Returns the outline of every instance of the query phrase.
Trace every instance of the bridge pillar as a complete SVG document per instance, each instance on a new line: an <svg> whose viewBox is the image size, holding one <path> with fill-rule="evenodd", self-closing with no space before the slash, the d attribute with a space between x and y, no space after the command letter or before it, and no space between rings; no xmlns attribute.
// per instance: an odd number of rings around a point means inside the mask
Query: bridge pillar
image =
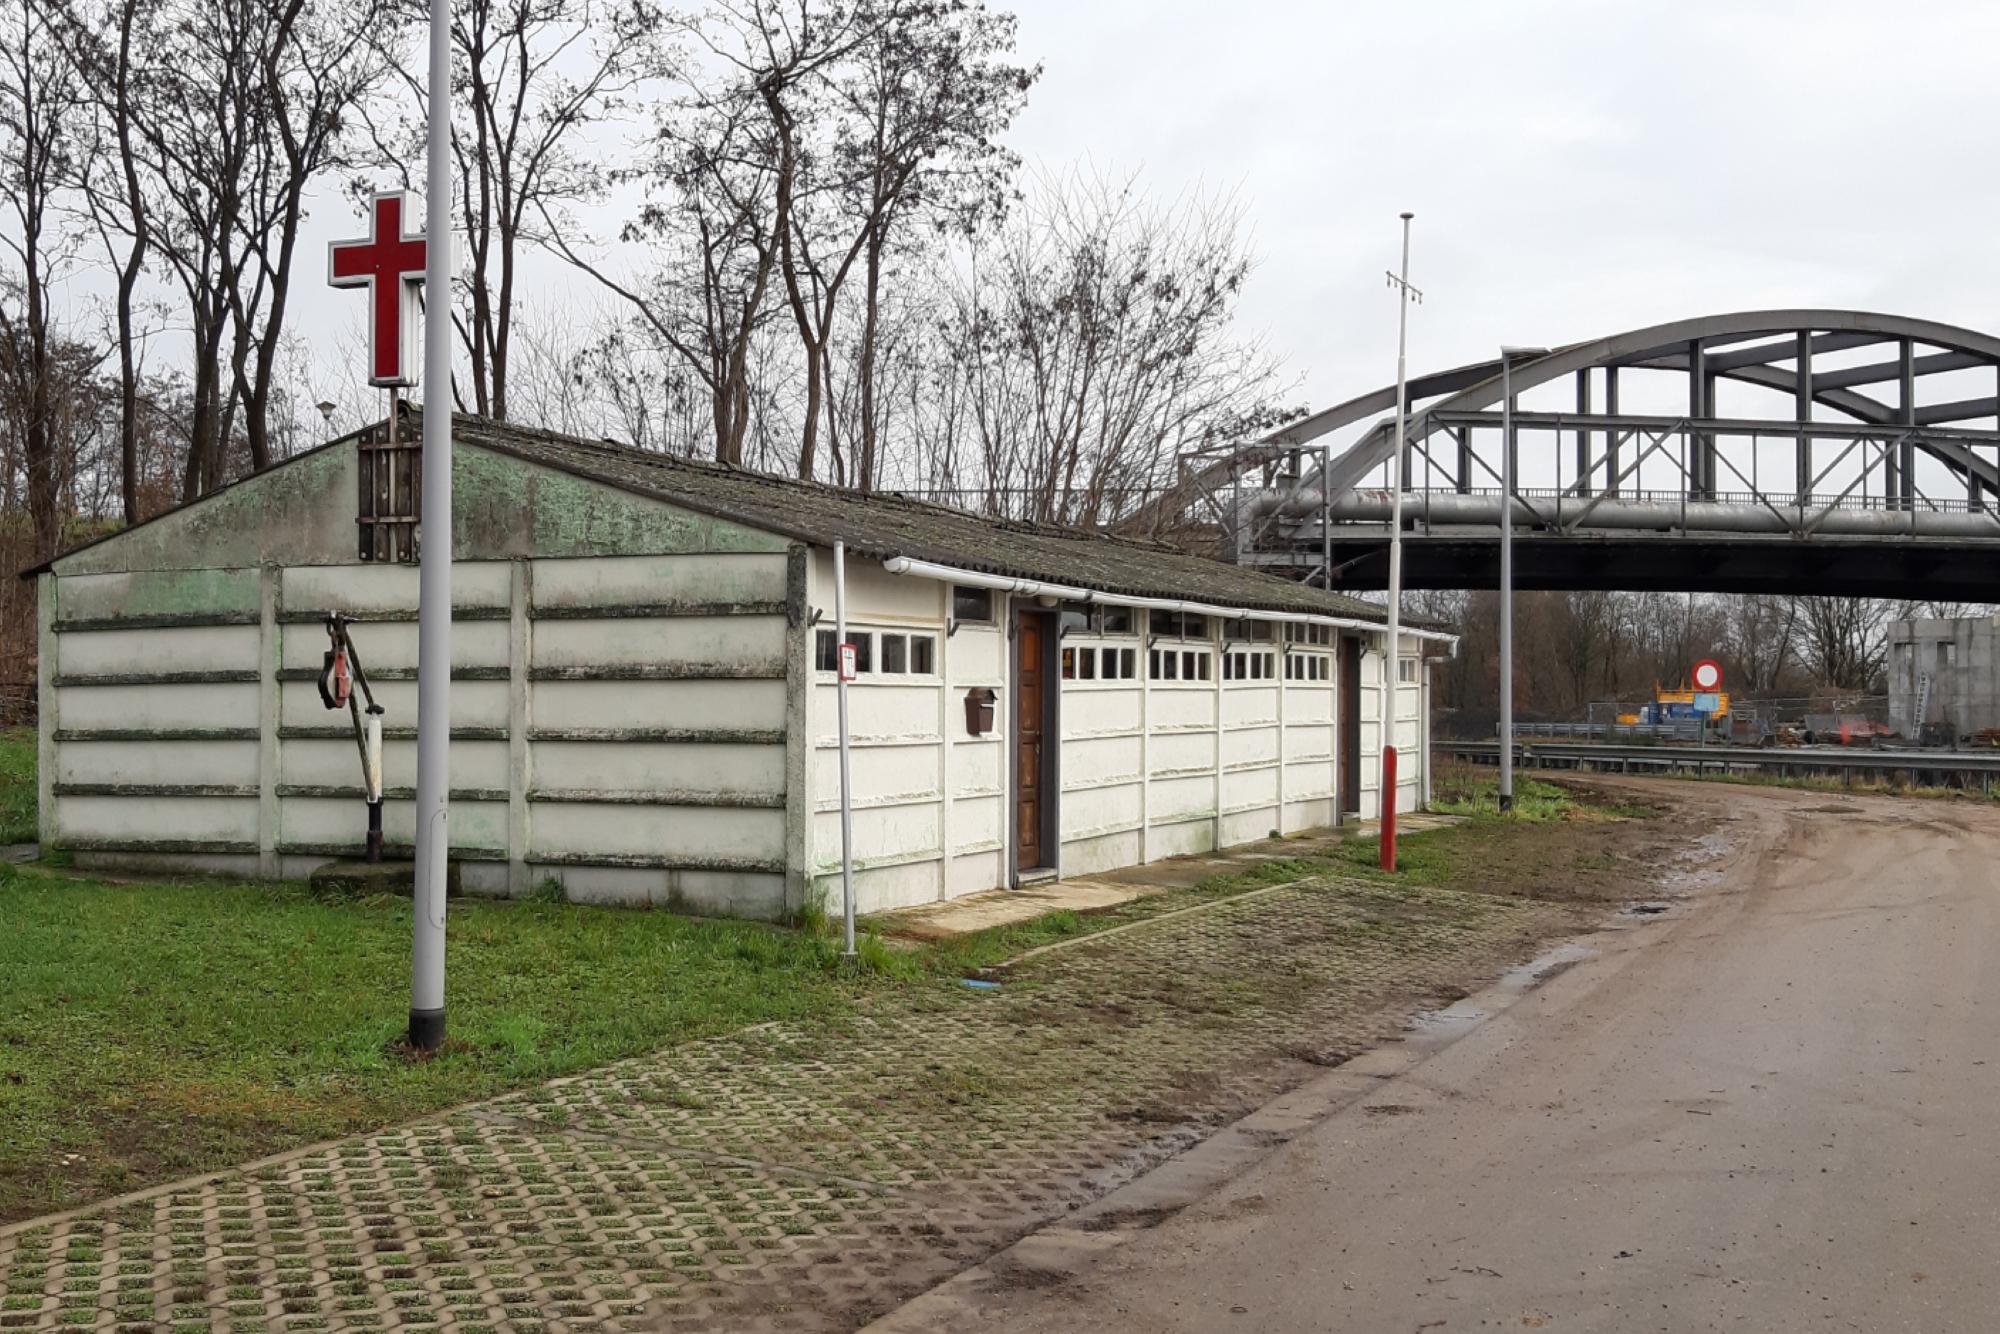
<svg viewBox="0 0 2000 1334"><path fill-rule="evenodd" d="M1688 495L1697 499L1712 499L1715 491L1715 440L1711 434L1690 430L1687 476L1682 480ZM1689 393L1688 417L1699 420L1712 416L1714 377L1709 373L1703 341L1696 339L1689 342L1687 353L1687 373Z"/></svg>
<svg viewBox="0 0 2000 1334"><path fill-rule="evenodd" d="M1606 492L1614 498L1619 495L1621 487L1619 480L1621 470L1619 436L1616 428L1608 428L1606 432L1607 448L1606 471ZM1604 371L1605 393L1605 413L1615 418L1619 411L1618 370L1617 366L1605 366Z"/></svg>
<svg viewBox="0 0 2000 1334"><path fill-rule="evenodd" d="M1592 432L1586 429L1578 429L1576 437L1577 492L1580 497L1588 497L1592 491ZM1591 391L1588 367L1576 371L1576 410L1579 416L1588 416L1591 411Z"/></svg>
<svg viewBox="0 0 2000 1334"><path fill-rule="evenodd" d="M1813 408L1812 335L1810 331L1799 331L1796 336L1795 369L1795 419L1802 424L1811 423ZM1802 425L1795 446L1795 482L1796 502L1802 512L1809 504L1813 478L1812 439L1809 430Z"/></svg>

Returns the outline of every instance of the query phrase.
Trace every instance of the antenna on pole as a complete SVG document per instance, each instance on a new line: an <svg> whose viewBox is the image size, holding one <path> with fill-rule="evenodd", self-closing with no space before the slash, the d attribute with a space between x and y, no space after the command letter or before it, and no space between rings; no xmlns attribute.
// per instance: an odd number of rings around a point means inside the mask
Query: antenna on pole
<svg viewBox="0 0 2000 1334"><path fill-rule="evenodd" d="M1397 756L1395 734L1400 676L1400 608L1402 569L1401 529L1405 476L1407 401L1406 347L1409 305L1422 302L1422 292L1408 282L1412 212L1402 212L1402 252L1400 272L1387 272L1388 285L1398 292L1398 335L1396 413L1391 455L1391 515L1384 660L1379 732L1382 758L1380 805L1380 868L1393 873L1396 867Z"/></svg>

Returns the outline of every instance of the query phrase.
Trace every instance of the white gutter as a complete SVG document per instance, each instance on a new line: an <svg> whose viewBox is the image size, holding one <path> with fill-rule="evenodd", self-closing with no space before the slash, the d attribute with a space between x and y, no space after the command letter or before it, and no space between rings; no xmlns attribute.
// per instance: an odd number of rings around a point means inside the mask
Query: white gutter
<svg viewBox="0 0 2000 1334"><path fill-rule="evenodd" d="M1230 619L1243 619L1276 622L1304 622L1385 635L1384 623L1310 613L1260 610L1180 600L1095 591L1078 587L990 574L896 555L882 562L887 573L929 578L1025 596L1173 611ZM1405 628L1400 633L1406 637L1432 640L1450 645L1454 655L1459 636L1443 632Z"/></svg>

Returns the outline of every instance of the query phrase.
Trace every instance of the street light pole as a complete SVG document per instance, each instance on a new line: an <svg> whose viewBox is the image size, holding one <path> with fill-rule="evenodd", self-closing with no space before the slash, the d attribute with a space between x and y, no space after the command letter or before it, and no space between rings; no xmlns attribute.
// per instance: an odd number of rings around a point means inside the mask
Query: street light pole
<svg viewBox="0 0 2000 1334"><path fill-rule="evenodd" d="M422 421L418 660L418 720L413 903L412 987L408 1039L413 1050L428 1052L438 1050L445 1038L445 942L449 847L448 835L452 568L453 548L450 286L452 196L449 147L450 0L430 0L428 133L425 208L424 410Z"/></svg>
<svg viewBox="0 0 2000 1334"><path fill-rule="evenodd" d="M1402 570L1401 531L1403 497L1407 482L1405 472L1407 405L1406 349L1408 308L1413 301L1421 301L1422 293L1408 282L1412 212L1402 212L1402 251L1400 272L1388 274L1390 285L1397 291L1399 311L1396 414L1391 463L1392 486L1384 677L1381 690L1380 735L1382 761L1379 864L1383 871L1394 872L1396 863L1397 754L1395 744L1396 703L1400 684L1400 609ZM1322 492L1326 491L1327 479L1322 476Z"/></svg>
<svg viewBox="0 0 2000 1334"><path fill-rule="evenodd" d="M1503 814L1513 810L1512 591L1512 504L1515 442L1511 377L1512 350L1502 347L1501 356L1503 399L1503 427L1500 514L1499 598L1500 604L1499 648L1499 783L1498 808Z"/></svg>
<svg viewBox="0 0 2000 1334"><path fill-rule="evenodd" d="M1500 512L1499 743L1499 809L1503 814L1512 810L1514 803L1513 764L1513 613L1512 528L1515 462L1514 396L1511 381L1511 367L1515 357L1544 355L1548 349L1504 346L1500 350L1503 395L1502 416L1503 447L1502 451Z"/></svg>

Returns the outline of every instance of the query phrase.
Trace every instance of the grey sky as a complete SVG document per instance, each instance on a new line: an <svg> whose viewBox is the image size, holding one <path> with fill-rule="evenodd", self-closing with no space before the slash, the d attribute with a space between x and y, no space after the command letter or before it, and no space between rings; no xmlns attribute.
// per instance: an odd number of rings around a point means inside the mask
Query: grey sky
<svg viewBox="0 0 2000 1334"><path fill-rule="evenodd" d="M1235 190L1255 227L1260 261L1244 309L1303 380L1306 398L1320 406L1393 379L1395 306L1381 275L1396 259L1396 212L1417 212L1412 278L1428 295L1412 326L1413 370L1487 357L1499 343L1558 343L1699 312L1787 305L1870 307L1992 329L2000 285L1994 226L2000 215L2000 122L1991 66L2000 49L2000 6L1989 3L1584 3L1579 0L1281 3L1271 0L1022 0L1022 48L1048 64L1014 141L1031 158L1142 168L1152 190L1166 195L1192 184Z"/></svg>
<svg viewBox="0 0 2000 1334"><path fill-rule="evenodd" d="M1487 357L1499 343L1558 343L1699 312L1790 305L1873 308L1993 329L2000 291L1993 222L2000 217L2000 120L1990 67L2000 48L2000 4L1967 0L1889 4L1833 0L1694 0L1646 5L1557 0L1348 0L1321 4L1245 0L1017 0L1022 54L1048 67L1010 141L1032 163L1138 172L1150 194L1168 200L1189 189L1235 194L1262 258L1243 305L1247 327L1265 337L1300 383L1295 399L1320 407L1393 378L1395 306L1381 275L1396 257L1398 211L1417 212L1413 278L1428 294L1411 327L1413 371ZM329 362L357 348L362 298L324 289L316 272L325 241L361 230L345 200L322 195L307 234L298 324ZM530 301L544 304L580 289L547 263L527 283ZM609 236L620 219L607 214L594 229Z"/></svg>

